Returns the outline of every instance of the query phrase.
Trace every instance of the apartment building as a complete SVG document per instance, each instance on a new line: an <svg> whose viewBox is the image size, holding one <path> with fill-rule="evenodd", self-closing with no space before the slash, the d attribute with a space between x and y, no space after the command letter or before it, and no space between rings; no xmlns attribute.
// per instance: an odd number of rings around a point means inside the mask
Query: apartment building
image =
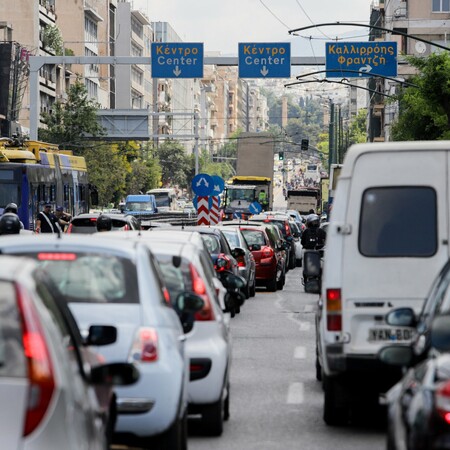
<svg viewBox="0 0 450 450"><path fill-rule="evenodd" d="M443 45L448 45L448 35L450 31L450 2L446 0L387 0L389 1L380 0L372 5L371 25L377 23L382 27L397 31ZM375 94L372 99L370 109L370 120L369 133L371 141L379 141L390 140L390 128L398 114L398 104L394 102L386 103L384 96ZM422 42L406 36L392 34L388 32L384 33L372 31L372 40L396 41L398 46L399 58L403 55L414 55L420 57L425 57L439 49L431 44ZM385 94L394 94L399 86L399 82L377 79L372 79L368 86ZM415 69L407 64L398 64L398 79L406 79L415 73Z"/></svg>

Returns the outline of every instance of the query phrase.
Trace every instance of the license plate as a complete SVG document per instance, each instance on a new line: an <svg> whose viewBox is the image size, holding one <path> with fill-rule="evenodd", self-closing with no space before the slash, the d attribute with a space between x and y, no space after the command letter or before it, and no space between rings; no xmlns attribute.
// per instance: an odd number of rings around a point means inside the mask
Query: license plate
<svg viewBox="0 0 450 450"><path fill-rule="evenodd" d="M412 337L412 329L403 329L405 328L400 329L384 328L377 328L375 329L369 329L369 341L410 341Z"/></svg>

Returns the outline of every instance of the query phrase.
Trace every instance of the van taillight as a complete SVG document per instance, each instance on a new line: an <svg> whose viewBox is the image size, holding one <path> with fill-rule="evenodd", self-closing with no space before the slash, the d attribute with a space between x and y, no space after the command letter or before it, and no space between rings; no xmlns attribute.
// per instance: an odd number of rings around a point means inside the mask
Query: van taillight
<svg viewBox="0 0 450 450"><path fill-rule="evenodd" d="M142 327L137 331L131 350L131 362L139 361L142 362L154 362L158 360L159 353L158 352L158 335L156 330L152 328L146 327Z"/></svg>
<svg viewBox="0 0 450 450"><path fill-rule="evenodd" d="M326 294L326 302L327 324L327 331L342 331L342 310L341 293L341 289L327 289Z"/></svg>
<svg viewBox="0 0 450 450"><path fill-rule="evenodd" d="M42 421L46 413L55 389L55 382L53 374L53 368L49 350L43 330L36 308L28 294L22 287L16 285L16 290L17 302L22 324L22 338L24 350L24 354L27 360L29 385L28 400L23 436L26 436L32 433L39 425Z"/></svg>
<svg viewBox="0 0 450 450"><path fill-rule="evenodd" d="M206 286L204 281L201 277L193 264L189 264L192 283L192 291L203 299L204 303L203 307L200 311L196 312L194 316L195 320L204 321L208 321L216 319L214 313L212 306L211 301L207 292Z"/></svg>

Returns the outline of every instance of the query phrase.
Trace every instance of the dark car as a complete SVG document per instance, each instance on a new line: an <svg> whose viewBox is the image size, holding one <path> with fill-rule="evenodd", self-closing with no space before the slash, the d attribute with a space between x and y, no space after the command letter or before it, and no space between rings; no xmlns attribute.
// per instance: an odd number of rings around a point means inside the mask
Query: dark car
<svg viewBox="0 0 450 450"><path fill-rule="evenodd" d="M246 281L246 285L244 289L244 292L247 298L255 296L256 276L256 268L254 255L249 248L245 238L238 226L236 227L222 227L222 232L227 240L232 250L239 248L244 250L244 254L236 257L239 273Z"/></svg>
<svg viewBox="0 0 450 450"><path fill-rule="evenodd" d="M71 221L66 232L71 234L78 233L91 234L97 232L96 224L100 213L86 213L75 216ZM133 216L113 213L109 213L107 214L101 214L111 218L112 222L112 230L122 230L126 231L131 230L137 230L141 229L139 220Z"/></svg>
<svg viewBox="0 0 450 450"><path fill-rule="evenodd" d="M420 314L417 318L412 308L397 308L388 313L384 320L389 324L396 326L403 334L411 332L409 327L415 327L415 335L411 343L407 345L401 344L385 347L380 351L379 358L387 364L409 368L404 376L386 395L388 410L388 449L406 448L411 449L450 449L450 260L444 267L434 282Z"/></svg>

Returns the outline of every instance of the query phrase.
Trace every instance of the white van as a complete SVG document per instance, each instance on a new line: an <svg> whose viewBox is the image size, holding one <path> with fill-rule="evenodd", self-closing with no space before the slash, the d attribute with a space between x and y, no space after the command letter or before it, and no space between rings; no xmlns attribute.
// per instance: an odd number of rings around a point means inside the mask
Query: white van
<svg viewBox="0 0 450 450"><path fill-rule="evenodd" d="M391 343L401 343L411 340L411 328L388 326L384 319L387 312L396 307L407 306L419 311L435 276L449 257L450 209L450 141L428 142L393 142L355 145L348 150L337 185L328 231L323 268L321 295L317 317L317 379L323 378L324 396L324 421L332 426L347 422L356 403L364 403L369 411L371 402L377 402L379 393L385 392L401 375L377 359L379 349Z"/></svg>

